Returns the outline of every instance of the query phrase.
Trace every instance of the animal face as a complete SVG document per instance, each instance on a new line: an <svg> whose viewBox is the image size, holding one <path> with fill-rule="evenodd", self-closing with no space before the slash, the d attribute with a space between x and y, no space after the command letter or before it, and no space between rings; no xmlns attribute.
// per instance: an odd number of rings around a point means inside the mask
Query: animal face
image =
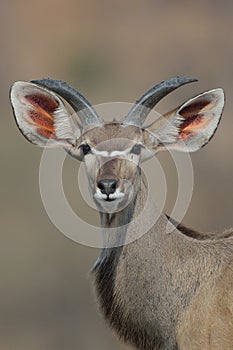
<svg viewBox="0 0 233 350"><path fill-rule="evenodd" d="M80 136L74 149L69 151L72 155L84 161L85 163L90 188L93 198L96 203L102 210L113 211L118 210L128 204L137 190L137 180L140 173L139 165L145 155L145 146L143 142L143 134L141 129L135 126L123 125L120 123L111 123L92 128Z"/></svg>
<svg viewBox="0 0 233 350"><path fill-rule="evenodd" d="M150 111L159 100L169 92L182 85L195 80L186 78L175 78L159 84L144 94L130 111L122 123L104 123L86 99L78 92L63 82L47 79L31 82L16 82L11 89L11 100L17 124L24 136L31 142L42 147L53 147L62 146L70 155L85 162L90 189L94 200L100 209L109 212L121 209L129 203L137 192L139 178L141 174L139 165L158 151L166 149L175 149L179 151L190 152L198 150L210 140L218 125L224 105L224 94L222 89L216 89L205 92L189 100L177 108L162 116L146 128L143 123Z"/></svg>

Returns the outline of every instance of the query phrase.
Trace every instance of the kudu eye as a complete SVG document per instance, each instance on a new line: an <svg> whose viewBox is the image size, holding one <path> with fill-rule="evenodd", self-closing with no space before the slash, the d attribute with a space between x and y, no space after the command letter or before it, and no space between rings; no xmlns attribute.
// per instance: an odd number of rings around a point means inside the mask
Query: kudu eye
<svg viewBox="0 0 233 350"><path fill-rule="evenodd" d="M79 146L79 148L81 151L83 156L87 155L91 150L90 146L87 144L83 144Z"/></svg>
<svg viewBox="0 0 233 350"><path fill-rule="evenodd" d="M132 153L138 155L141 153L141 145L140 144L136 144L132 147L131 152Z"/></svg>

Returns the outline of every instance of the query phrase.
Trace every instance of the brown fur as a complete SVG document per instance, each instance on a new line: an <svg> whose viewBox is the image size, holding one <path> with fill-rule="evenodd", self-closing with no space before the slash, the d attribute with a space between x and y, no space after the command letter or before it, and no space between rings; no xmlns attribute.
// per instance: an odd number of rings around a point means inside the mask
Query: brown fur
<svg viewBox="0 0 233 350"><path fill-rule="evenodd" d="M107 321L120 338L140 350L208 350L233 349L233 252L233 230L216 234L198 232L177 223L172 219L162 214L155 225L142 237L128 245L110 249L104 249L94 269L96 287L101 309ZM127 178L131 180L135 189L136 197L125 209L111 216L101 213L101 220L104 227L115 228L116 232L110 239L117 239L119 231L124 237L132 235L131 221L140 214L145 205L147 194L147 186L145 180L137 170L137 167L132 167L126 159L111 158L100 167L97 179L112 178L116 179ZM136 127L121 128L118 123L100 128L96 128L86 134L85 139L100 150L119 150L120 146L124 145L123 149L132 146L135 140L141 139L141 134ZM155 206L145 213L141 225L155 215L157 210ZM169 220L176 226L171 234L166 234L166 226ZM118 143L118 138L126 140L122 143ZM123 225L125 229L119 228Z"/></svg>
<svg viewBox="0 0 233 350"><path fill-rule="evenodd" d="M95 274L97 291L102 311L106 319L111 326L123 340L141 350L210 350L231 349L233 336L232 322L233 318L233 275L232 277L233 232L221 235L204 234L188 229L181 225L170 234L166 234L165 229L168 218L162 214L158 221L152 229L137 241L122 247L104 250L94 270ZM130 223L134 216L138 215L145 200L146 188L143 180L139 188L139 194L131 207L116 215L114 225L119 226L115 223L124 216L124 220L129 223L126 234L132 234ZM145 221L156 212L155 206L149 213L145 213Z"/></svg>
<svg viewBox="0 0 233 350"><path fill-rule="evenodd" d="M207 282L197 293L190 304L188 309L185 312L180 322L177 332L177 340L180 350L222 350L233 350L233 264L232 260L222 271Z"/></svg>
<svg viewBox="0 0 233 350"><path fill-rule="evenodd" d="M132 144L133 145L132 141L137 141L140 137L141 133L141 129L133 125L121 127L121 123L111 123L109 124L105 124L99 127L95 127L89 130L83 134L78 143L83 140L87 140L90 145L95 147L99 150L114 150L116 145L118 150L123 150L128 147ZM119 140L123 140L125 142L119 142ZM105 142L110 141L112 142Z"/></svg>
<svg viewBox="0 0 233 350"><path fill-rule="evenodd" d="M141 144L154 152L163 148L163 143L169 146L180 146L179 137L185 141L189 151L200 149L213 135L219 122L224 103L224 92L220 89L215 89L193 98L182 107L160 119L147 128L138 126L115 123L100 125L98 118L94 114L94 119L99 126L93 127L93 123L84 123L88 128L77 141L76 136L64 133L64 141L71 136L73 148L71 154L81 159L86 157L85 163L90 187L97 205L108 209L100 212L104 236L104 245L110 248L104 248L93 270L100 307L107 321L117 334L127 343L139 350L228 350L233 349L233 231L218 234L200 233L176 223L164 214L161 214L151 201L147 207L148 187L146 181L141 173L139 165L142 160L146 160L148 156L132 151L135 141L141 150ZM35 116L40 127L51 133L56 124L46 115L57 106L53 95L45 98L33 86L33 95L26 96L27 102L42 111L43 123ZM158 98L157 94L164 96L159 89L164 88L164 93L171 90L170 84L175 82L175 87L194 80L182 80L173 79L168 83L162 83L141 98L138 109L130 114L130 122L137 121L147 116L141 107L146 106L153 107ZM116 179L120 185L114 192L116 198L107 197L98 186L99 179ZM28 130L31 124L23 121L22 128L31 142L43 145L43 139L35 137L38 130L32 129L32 137ZM19 121L22 121L20 102L15 103L16 97L12 90L16 113L19 106ZM69 96L73 90L63 83L65 90L65 96ZM174 231L167 233L166 228L173 221ZM87 154L82 154L83 143L89 146ZM187 119L181 123L180 115ZM16 89L17 95L21 88L17 85ZM75 94L80 104L80 95ZM60 86L62 82L56 82L55 86ZM118 210L110 210L115 205ZM130 237L132 243L127 244ZM152 223L148 228L146 223Z"/></svg>

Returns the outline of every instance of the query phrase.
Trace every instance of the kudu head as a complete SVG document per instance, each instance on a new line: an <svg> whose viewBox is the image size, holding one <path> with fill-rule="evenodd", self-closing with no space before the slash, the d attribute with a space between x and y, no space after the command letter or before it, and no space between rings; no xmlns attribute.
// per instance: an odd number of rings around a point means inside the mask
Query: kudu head
<svg viewBox="0 0 233 350"><path fill-rule="evenodd" d="M224 105L224 94L221 88L216 89L205 92L189 100L177 108L163 116L147 127L142 125L151 110L162 98L175 89L185 84L195 81L195 79L183 78L174 78L156 85L140 98L129 112L123 122L104 123L91 105L80 93L63 82L50 79L45 79L28 82L16 82L11 89L11 100L17 125L25 137L34 144L44 147L63 146L69 154L85 162L90 187L93 198L97 205L105 211L111 212L127 205L137 192L140 173L140 163L147 159L160 150L167 149L176 149L181 151L190 152L197 150L206 144L210 140L218 125Z"/></svg>

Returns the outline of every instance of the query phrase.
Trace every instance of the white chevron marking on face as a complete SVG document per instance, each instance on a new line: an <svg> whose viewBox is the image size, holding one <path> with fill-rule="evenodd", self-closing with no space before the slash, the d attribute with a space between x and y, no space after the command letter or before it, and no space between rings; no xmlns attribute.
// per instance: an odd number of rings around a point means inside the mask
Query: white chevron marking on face
<svg viewBox="0 0 233 350"><path fill-rule="evenodd" d="M111 151L100 151L93 148L92 151L93 154L98 156L107 157L125 156L127 156L130 152L131 148L128 148L122 151L117 150Z"/></svg>

